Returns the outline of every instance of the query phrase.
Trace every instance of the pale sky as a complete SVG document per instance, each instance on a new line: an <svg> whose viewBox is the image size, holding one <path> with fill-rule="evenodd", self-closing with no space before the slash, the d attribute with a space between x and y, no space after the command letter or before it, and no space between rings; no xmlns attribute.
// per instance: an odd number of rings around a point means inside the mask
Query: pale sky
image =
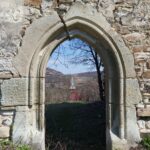
<svg viewBox="0 0 150 150"><path fill-rule="evenodd" d="M69 41L67 40L60 44L60 47L55 49L53 53L48 62L47 67L49 67L58 71L62 72L64 74L71 74L80 73L84 72L95 71L95 67L93 68L89 68L89 66L86 66L82 64L74 65L76 64L72 64L69 62L69 58L70 60L72 56L71 53L72 55L72 50L70 49L69 44L70 42L74 42L74 40L78 40L80 39L76 39ZM59 51L59 55L58 53Z"/></svg>

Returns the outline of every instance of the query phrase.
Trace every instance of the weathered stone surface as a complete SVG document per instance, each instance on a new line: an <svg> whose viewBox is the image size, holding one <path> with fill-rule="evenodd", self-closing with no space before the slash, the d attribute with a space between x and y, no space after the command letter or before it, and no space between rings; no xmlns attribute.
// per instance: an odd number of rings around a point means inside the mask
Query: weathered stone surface
<svg viewBox="0 0 150 150"><path fill-rule="evenodd" d="M137 115L140 116L145 117L150 116L150 108L141 108L137 110Z"/></svg>
<svg viewBox="0 0 150 150"><path fill-rule="evenodd" d="M140 141L140 137L139 130L137 123L136 110L135 108L127 107L126 110L127 111L126 114L128 116L125 116L129 119L126 121L127 137L130 142L130 143L134 143L135 141L139 142Z"/></svg>
<svg viewBox="0 0 150 150"><path fill-rule="evenodd" d="M145 70L142 76L144 78L149 79L150 77L150 70L147 70L146 72Z"/></svg>
<svg viewBox="0 0 150 150"><path fill-rule="evenodd" d="M141 128L140 133L144 133L145 136L145 134L149 135L150 133L150 129L142 129Z"/></svg>
<svg viewBox="0 0 150 150"><path fill-rule="evenodd" d="M145 121L143 120L138 120L138 123L137 121L139 129L145 129Z"/></svg>
<svg viewBox="0 0 150 150"><path fill-rule="evenodd" d="M134 51L132 52L141 52L145 50L147 48L145 46L141 45L135 45L132 50Z"/></svg>
<svg viewBox="0 0 150 150"><path fill-rule="evenodd" d="M146 108L150 109L150 103L148 104L146 104L145 107Z"/></svg>
<svg viewBox="0 0 150 150"><path fill-rule="evenodd" d="M0 115L5 116L13 116L15 114L13 113L15 112L11 111L7 110L9 111L2 111L0 114Z"/></svg>
<svg viewBox="0 0 150 150"><path fill-rule="evenodd" d="M145 123L147 129L150 129L150 121L146 121L146 125Z"/></svg>
<svg viewBox="0 0 150 150"><path fill-rule="evenodd" d="M6 127L0 127L0 138L7 138L11 135L9 134L10 132L10 128L5 126Z"/></svg>
<svg viewBox="0 0 150 150"><path fill-rule="evenodd" d="M61 4L59 7L60 10L62 11L66 11L70 8L66 6L67 5Z"/></svg>
<svg viewBox="0 0 150 150"><path fill-rule="evenodd" d="M146 63L147 70L148 69L150 69L150 59L148 59Z"/></svg>
<svg viewBox="0 0 150 150"><path fill-rule="evenodd" d="M113 0L115 4L116 3L120 3L124 1L125 0Z"/></svg>
<svg viewBox="0 0 150 150"><path fill-rule="evenodd" d="M111 77L115 78L116 84L119 80L114 72L115 69L117 73L122 72L119 81L124 80L126 84L119 86L123 87L124 91L118 90L115 84L114 96L121 94L122 98L114 97L123 100L126 104L124 113L126 117L125 122L127 126L125 131L129 142L140 141L139 132L137 126L137 120L136 116L135 105L142 101L147 104L145 100L150 98L150 90L149 86L150 82L150 61L150 26L149 22L150 18L150 0L140 0L103 0L98 2L97 0L78 0L78 2L73 0L59 0L59 5L56 1L48 0L6 0L4 1L0 1L0 80L0 102L1 106L12 106L15 108L16 105L28 105L28 89L36 103L44 99L43 89L44 85L39 85L39 80L29 80L29 71L35 79L37 76L39 62L44 50L42 48L52 41L56 43L62 38L58 37L55 39L55 33L64 27L55 9L60 10L59 13L64 15L64 20L68 27L73 21L77 26L72 25L74 29L78 29L83 30L98 40L92 41L94 46L98 42L104 44L106 48L102 52L103 55L105 51L109 50L108 56L112 55L112 57L101 56L107 59L111 59L106 66L109 74L109 86L113 81ZM40 137L45 133L37 131L35 127L37 122L35 119L39 110L36 110L36 113L26 108L21 108L20 112L18 112L14 127L13 138L14 142L22 136L24 141L29 141L29 137L36 137L35 143L38 143L39 139L45 139ZM2 114L2 118L0 121L0 126L10 126L11 120L7 119L8 115ZM136 112L142 115L145 114L149 118L149 109L148 105L145 105L144 111ZM85 21L87 26L91 25L93 30L90 28L84 28ZM30 81L33 82L33 87L29 85ZM113 65L112 65L116 60L121 60ZM35 64L30 69L31 62ZM114 87L109 87L108 93ZM28 130L26 134L24 134L23 130ZM104 35L99 38L98 34ZM118 71L117 67L123 69ZM22 125L18 123L23 120ZM112 46L107 46L112 42ZM141 95L140 90L142 91L143 97ZM116 94L118 91L123 93ZM18 79L9 79L14 77ZM34 56L38 56L33 60ZM111 58L115 56L115 60ZM39 99L39 91L41 96ZM143 94L147 92L147 96ZM120 105L124 105L122 101ZM119 110L117 114L121 114ZM48 19L43 17L48 16ZM22 78L27 76L27 79ZM44 82L41 79L40 82ZM132 53L134 57L133 60Z"/></svg>
<svg viewBox="0 0 150 150"><path fill-rule="evenodd" d="M12 74L11 73L6 71L7 72L0 72L0 78L3 79L7 79L12 78Z"/></svg>
<svg viewBox="0 0 150 150"><path fill-rule="evenodd" d="M116 29L118 33L119 32L121 35L125 35L130 33L129 28L126 26L121 26L120 24L116 23L115 26L115 31Z"/></svg>
<svg viewBox="0 0 150 150"><path fill-rule="evenodd" d="M27 5L31 6L40 7L40 6L42 2L42 0L24 0L24 4Z"/></svg>
<svg viewBox="0 0 150 150"><path fill-rule="evenodd" d="M60 3L69 3L75 1L73 0L59 0Z"/></svg>
<svg viewBox="0 0 150 150"><path fill-rule="evenodd" d="M2 122L2 125L7 126L11 126L13 121L12 118L13 117L9 117L5 118Z"/></svg>
<svg viewBox="0 0 150 150"><path fill-rule="evenodd" d="M146 49L144 49L144 52L150 52L150 47L146 47Z"/></svg>
<svg viewBox="0 0 150 150"><path fill-rule="evenodd" d="M29 69L28 71L30 64L31 60L34 54L36 47L38 47L38 42L39 44L41 43L38 41L42 40L41 42L46 42L48 36L49 38L49 34L53 34L52 33L48 33L49 29L53 27L53 24L55 24L55 25L61 22L61 21L57 13L53 11L53 12L50 16L44 17L40 19L35 21L26 32L25 36L24 37L20 53L17 55L16 59L14 59L13 63L19 72L21 76L28 77ZM45 38L44 36L42 39L42 37L44 33L47 33ZM31 41L31 38L35 39ZM61 25L63 26L62 22ZM27 51L26 52L26 53L23 52ZM35 68L31 69L34 70L34 69ZM52 30L51 32L53 32ZM34 32L34 36L33 34ZM40 46L42 46L41 44ZM34 77L36 77L35 75ZM22 67L23 66L25 67Z"/></svg>
<svg viewBox="0 0 150 150"><path fill-rule="evenodd" d="M125 39L130 42L135 42L143 40L146 38L145 34L141 33L143 34L139 33L135 33L137 32L129 34L128 34L124 36Z"/></svg>
<svg viewBox="0 0 150 150"><path fill-rule="evenodd" d="M144 108L145 107L144 104L140 104L140 103L136 105L136 108Z"/></svg>
<svg viewBox="0 0 150 150"><path fill-rule="evenodd" d="M0 128L2 125L2 118L0 114Z"/></svg>
<svg viewBox="0 0 150 150"><path fill-rule="evenodd" d="M22 105L27 105L28 93L28 79L24 78L13 78L15 79L5 80L1 86L2 99L1 100L1 105L7 106Z"/></svg>
<svg viewBox="0 0 150 150"><path fill-rule="evenodd" d="M126 92L127 94L126 99L126 103L127 107L131 107L135 108L135 105L139 103L142 99L141 92L140 94L139 84L137 80L138 79L126 79L126 85L127 87Z"/></svg>

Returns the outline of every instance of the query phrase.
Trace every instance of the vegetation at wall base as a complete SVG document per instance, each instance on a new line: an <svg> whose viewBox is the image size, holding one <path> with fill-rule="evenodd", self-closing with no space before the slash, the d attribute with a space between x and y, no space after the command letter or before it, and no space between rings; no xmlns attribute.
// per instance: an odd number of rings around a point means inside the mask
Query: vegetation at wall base
<svg viewBox="0 0 150 150"><path fill-rule="evenodd" d="M144 137L140 143L146 150L150 150L150 136L146 136L148 137Z"/></svg>
<svg viewBox="0 0 150 150"><path fill-rule="evenodd" d="M21 145L23 144L16 145L11 142L12 141L5 140L1 140L0 143L0 150L31 150L31 148L27 145Z"/></svg>
<svg viewBox="0 0 150 150"><path fill-rule="evenodd" d="M105 150L105 138L106 140L105 133L105 104L102 102L94 102L90 103L80 102L72 103L66 103L50 104L46 106L46 115L45 113L46 119L46 145L47 149L45 150Z"/></svg>

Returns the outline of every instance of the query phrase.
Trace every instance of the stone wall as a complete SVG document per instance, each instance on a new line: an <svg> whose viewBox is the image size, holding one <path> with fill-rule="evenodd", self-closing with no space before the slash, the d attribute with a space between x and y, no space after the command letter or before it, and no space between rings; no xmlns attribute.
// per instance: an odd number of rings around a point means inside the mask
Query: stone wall
<svg viewBox="0 0 150 150"><path fill-rule="evenodd" d="M14 110L10 110L8 111L4 110L6 111L1 110L0 115L0 140L1 138L4 139L9 139L11 131L12 131L13 122L14 116L15 115Z"/></svg>
<svg viewBox="0 0 150 150"><path fill-rule="evenodd" d="M3 115L5 114L1 109L7 112L7 108L2 101L6 101L12 98L6 96L7 94L3 84L12 79L10 78L16 78L15 81L18 78L23 78L13 64L12 60L18 53L22 45L22 40L26 33L26 29L36 20L45 16L48 16L57 11L58 15L65 16L66 13L75 2L76 1L81 1L87 6L93 6L94 10L102 14L107 20L111 26L113 30L117 31L124 40L125 44L129 48L133 55L135 60L135 69L143 98L137 108L138 113L139 109L143 111L149 111L150 95L150 0L52 0L6 0L0 2L0 101L1 107L0 112L0 138L10 138L11 136L10 127L12 123L14 113L9 113L9 115ZM139 121L138 122L139 128L149 129L149 119L150 113L147 113L146 118L141 116L141 114L137 113ZM12 101L12 106L11 106L14 111L17 104ZM17 87L14 82L11 82L13 86L9 88L12 88ZM4 135L1 135L2 131L6 131ZM145 128L145 121L148 121Z"/></svg>
<svg viewBox="0 0 150 150"><path fill-rule="evenodd" d="M140 131L142 137L146 134L150 133L149 127L150 113L150 106L149 108L150 100L150 68L149 64L150 58L150 1L146 0L137 0L127 1L123 2L122 0L116 0L115 4L114 17L114 21L113 26L117 31L117 32L121 34L126 44L134 55L135 62L135 69L139 82L140 88L143 98L141 101L141 103L137 105L137 114L138 124Z"/></svg>

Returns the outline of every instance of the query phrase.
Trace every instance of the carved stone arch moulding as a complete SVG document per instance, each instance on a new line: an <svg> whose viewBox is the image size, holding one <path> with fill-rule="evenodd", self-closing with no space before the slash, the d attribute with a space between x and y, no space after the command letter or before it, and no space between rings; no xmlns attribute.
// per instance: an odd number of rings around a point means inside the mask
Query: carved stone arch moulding
<svg viewBox="0 0 150 150"><path fill-rule="evenodd" d="M26 129L30 123L30 130L23 134L19 136L27 136L32 129L32 133L31 136L33 145L37 145L37 140L43 141L41 144L42 149L44 149L44 134L45 130L44 119L45 87L45 72L48 59L54 49L62 42L68 38L68 34L69 32L70 37L73 38L77 37L82 39L86 41L95 48L95 49L100 55L103 60L106 70L106 95L107 111L106 115L107 129L107 141L109 146L111 146L106 149L111 149L121 147L122 149L122 145L128 145L140 140L139 132L136 123L136 113L135 106L141 99L141 95L139 90L138 83L134 69L134 60L132 55L129 49L125 46L124 42L120 36L110 25L102 14L92 10L94 9L87 6L83 5L77 1L71 8L64 18L68 33L65 32L64 25L55 11L51 16L40 18L32 24L27 30L25 36L23 40L23 44L18 54L13 61L13 63L19 72L22 78L26 78L28 82L26 83L28 88L27 98L25 104L29 105L24 113L32 115L32 119L26 121ZM13 140L16 141L18 135L13 130ZM14 119L18 119L17 117Z"/></svg>

